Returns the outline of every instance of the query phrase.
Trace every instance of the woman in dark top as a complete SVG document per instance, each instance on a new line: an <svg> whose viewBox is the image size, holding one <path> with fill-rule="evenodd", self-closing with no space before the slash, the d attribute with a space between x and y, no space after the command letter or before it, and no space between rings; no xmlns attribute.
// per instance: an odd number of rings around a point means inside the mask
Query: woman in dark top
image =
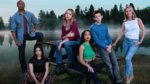
<svg viewBox="0 0 150 84"><path fill-rule="evenodd" d="M29 76L28 74L25 78L25 80L23 84L51 84L50 77L48 76L49 70L49 64L48 59L44 57L43 48L41 46L37 45L35 45L34 48L34 55L29 61Z"/></svg>
<svg viewBox="0 0 150 84"><path fill-rule="evenodd" d="M68 62L67 64L68 68L71 68L73 66L74 62L74 58L73 49L74 47L79 45L79 42L78 42L80 35L78 28L77 21L76 23L74 12L72 9L68 9L65 13L63 17L62 32L61 38L62 40L56 43L56 62L57 64L56 69L56 73L58 70L59 72L61 68L62 70L62 61L61 50L62 44L66 50L68 58Z"/></svg>

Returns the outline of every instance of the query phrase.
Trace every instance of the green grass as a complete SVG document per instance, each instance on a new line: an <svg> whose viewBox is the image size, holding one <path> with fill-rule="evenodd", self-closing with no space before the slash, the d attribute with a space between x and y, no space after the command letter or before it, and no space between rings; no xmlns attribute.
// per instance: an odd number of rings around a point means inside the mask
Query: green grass
<svg viewBox="0 0 150 84"><path fill-rule="evenodd" d="M134 70L134 76L135 76L133 81L132 84L150 84L150 56L136 55L133 60ZM6 66L0 67L0 84L19 84L19 83L21 79L22 75L20 71L20 67L17 65L13 66L7 65ZM79 75L78 77L78 75L67 72L63 72L65 73L62 73L58 75L57 76L57 84L77 84L78 82ZM106 73L106 71L103 67L102 69L98 67L103 66L98 64L97 63L97 67L98 75L102 83L103 84L110 84L110 81ZM123 77L124 69L124 60L122 57L120 61L119 60L120 71L121 73L121 77ZM55 69L55 66L50 66L50 73L53 74ZM85 83L85 79L84 78L83 84Z"/></svg>

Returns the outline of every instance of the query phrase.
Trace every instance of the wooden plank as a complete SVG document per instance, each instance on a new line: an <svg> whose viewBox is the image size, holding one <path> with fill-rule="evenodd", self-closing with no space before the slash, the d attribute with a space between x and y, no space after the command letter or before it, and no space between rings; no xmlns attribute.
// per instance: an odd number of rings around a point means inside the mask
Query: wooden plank
<svg viewBox="0 0 150 84"><path fill-rule="evenodd" d="M51 45L55 45L56 41L47 41L49 42L44 42L44 44Z"/></svg>

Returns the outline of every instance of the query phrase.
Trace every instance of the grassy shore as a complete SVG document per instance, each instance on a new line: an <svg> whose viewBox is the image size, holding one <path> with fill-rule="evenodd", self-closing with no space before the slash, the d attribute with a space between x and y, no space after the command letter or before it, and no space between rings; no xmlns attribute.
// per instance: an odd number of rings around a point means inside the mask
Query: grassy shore
<svg viewBox="0 0 150 84"><path fill-rule="evenodd" d="M134 70L134 77L135 75L133 82L130 84L150 84L150 56L138 55L136 55L133 60ZM21 84L19 83L21 79L21 77L22 75L20 71L20 67L16 65L13 66L10 64L2 67L0 67L0 84ZM75 74L72 74L68 72L64 72L64 73L57 75L57 84L77 84L79 76ZM106 73L106 70L103 68L99 68L99 66L104 66L102 65L97 64L98 75L101 80L102 84L110 84L109 78L108 77ZM120 69L121 73L121 77L123 77L124 64L124 60L122 57L121 60L119 62ZM53 74L55 69L55 66L50 66L50 73ZM83 81L83 84L84 84L85 81Z"/></svg>

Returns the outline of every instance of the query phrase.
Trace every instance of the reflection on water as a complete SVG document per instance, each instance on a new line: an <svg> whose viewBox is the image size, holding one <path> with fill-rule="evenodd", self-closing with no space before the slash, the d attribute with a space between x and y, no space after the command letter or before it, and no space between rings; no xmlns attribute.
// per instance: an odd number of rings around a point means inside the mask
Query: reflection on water
<svg viewBox="0 0 150 84"><path fill-rule="evenodd" d="M4 40L4 36L2 35L0 35L0 44L1 46Z"/></svg>
<svg viewBox="0 0 150 84"><path fill-rule="evenodd" d="M16 64L17 62L17 65L19 61L18 58L18 49L15 44L13 39L12 38L10 31L2 31L4 32L0 32L0 65L3 64ZM148 31L142 45L139 48L137 52L137 54L139 54L150 55L150 47L149 42L150 44L150 37L149 39L150 34L149 31ZM58 40L60 39L60 35L61 35L60 31L42 31L44 34L44 41ZM26 50L26 56L27 60L31 57L33 56L33 47L36 41L27 41ZM121 42L122 43L121 41L119 45L116 49L116 52L119 56L122 55L121 50L122 52L122 48L121 44L122 46ZM112 38L116 38L117 35L119 30L113 29L114 30L110 30ZM44 50L45 56L48 56L50 48L49 46L45 45L44 46ZM81 33L84 30L80 30Z"/></svg>

